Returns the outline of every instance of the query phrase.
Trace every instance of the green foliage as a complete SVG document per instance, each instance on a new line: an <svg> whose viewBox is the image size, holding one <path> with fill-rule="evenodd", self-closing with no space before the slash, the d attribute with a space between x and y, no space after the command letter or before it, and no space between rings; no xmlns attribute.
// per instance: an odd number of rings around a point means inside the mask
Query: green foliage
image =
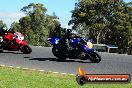
<svg viewBox="0 0 132 88"><path fill-rule="evenodd" d="M116 1L112 0L78 0L78 4L77 2L75 8L72 12L72 20L69 21L69 24L74 24L74 27L77 28L79 27L77 26L81 26L82 29L81 30L85 29L86 27L88 31L89 29L88 33L89 32L88 34L92 34L90 35L95 37L92 38L97 40L93 40L97 43L101 43L99 41L99 37L101 36L101 32L109 25L109 20L112 15L112 8L111 8L113 4Z"/></svg>
<svg viewBox="0 0 132 88"><path fill-rule="evenodd" d="M75 7L73 11L72 12L72 18L69 22L69 26L71 23L73 26L73 28L75 28L81 31L83 30L87 31L86 33L89 37L93 38L94 43L100 43L113 44L118 46L122 53L129 45L130 47L130 42L132 41L131 36L132 38L132 3L126 3L121 0L78 0L78 1L75 5Z"/></svg>
<svg viewBox="0 0 132 88"><path fill-rule="evenodd" d="M127 48L131 46L132 46L129 42L131 41L132 33L132 23L131 21L132 17L131 19L132 13L132 7L128 6L130 5L124 4L123 4L120 9L121 10L117 10L114 15L113 17L114 19L113 18L112 22L109 27L110 28L110 32L107 33L108 37L106 37L107 41L106 43L110 43L113 44L118 45L119 49L119 50L121 53L125 53L127 52ZM108 41L113 40L110 42ZM131 13L131 14L129 13L130 11ZM129 7L129 11L128 9ZM131 7L131 11L130 9Z"/></svg>
<svg viewBox="0 0 132 88"><path fill-rule="evenodd" d="M4 27L2 26L6 27L8 26L4 23L2 22L4 21L0 20L0 28Z"/></svg>
<svg viewBox="0 0 132 88"><path fill-rule="evenodd" d="M19 24L21 27L20 31L25 35L25 39L27 40L29 44L40 46L48 46L47 38L49 38L47 37L54 35L52 34L56 32L53 32L58 30L56 29L59 25L60 28L60 25L58 21L56 20L58 19L56 15L55 14L54 12L53 15L50 15L46 14L47 9L41 4L38 4L32 3L30 4L29 5L22 8L21 11L25 13L26 13L27 16L23 17L19 20ZM57 32L56 34L58 35Z"/></svg>
<svg viewBox="0 0 132 88"><path fill-rule="evenodd" d="M14 31L20 31L21 27L19 23L17 22L13 22L11 25L11 29Z"/></svg>

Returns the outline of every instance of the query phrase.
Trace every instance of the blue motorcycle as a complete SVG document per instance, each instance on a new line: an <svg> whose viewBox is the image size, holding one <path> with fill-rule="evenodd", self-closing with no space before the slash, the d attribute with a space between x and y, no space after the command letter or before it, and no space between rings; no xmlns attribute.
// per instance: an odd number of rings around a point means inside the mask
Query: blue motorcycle
<svg viewBox="0 0 132 88"><path fill-rule="evenodd" d="M99 63L101 60L101 56L93 49L93 45L91 40L89 39L87 40L83 38L78 38L74 37L69 40L69 42L63 43L65 42L61 43L62 42L60 41L65 39L50 37L52 38L48 38L49 43L53 46L52 51L53 55L57 57L59 61L63 61L67 59L65 58L74 59L78 59L85 60L89 59L92 63Z"/></svg>

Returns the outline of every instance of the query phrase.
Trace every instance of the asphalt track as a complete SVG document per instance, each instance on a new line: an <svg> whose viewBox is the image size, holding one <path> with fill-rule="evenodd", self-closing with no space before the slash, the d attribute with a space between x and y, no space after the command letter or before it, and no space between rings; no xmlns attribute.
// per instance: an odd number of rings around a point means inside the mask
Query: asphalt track
<svg viewBox="0 0 132 88"><path fill-rule="evenodd" d="M53 55L51 51L51 48L45 47L36 47L32 46L33 53L32 51L32 53L27 55L28 54L23 54L20 52L5 51L2 53L0 53L0 65L13 66L17 67L28 68L40 70L44 70L48 71L59 72L65 73L76 74L78 73L78 67L80 66L85 69L88 74L128 74L132 75L132 55L114 54L102 53L98 53L101 55L102 59L103 60L99 63L92 63L88 60L83 61L78 59L68 59L64 62L58 62L56 58Z"/></svg>

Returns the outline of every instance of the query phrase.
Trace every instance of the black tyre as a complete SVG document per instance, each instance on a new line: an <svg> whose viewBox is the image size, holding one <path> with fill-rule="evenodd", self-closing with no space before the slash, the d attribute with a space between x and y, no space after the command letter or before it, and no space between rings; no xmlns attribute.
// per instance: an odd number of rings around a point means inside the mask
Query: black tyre
<svg viewBox="0 0 132 88"><path fill-rule="evenodd" d="M58 61L65 61L68 55L68 53L66 49L60 49L58 59Z"/></svg>
<svg viewBox="0 0 132 88"><path fill-rule="evenodd" d="M64 51L62 50L60 50L55 47L53 47L52 50L53 55L57 57L58 59L58 61L62 62L60 61L65 61L66 60L66 56Z"/></svg>
<svg viewBox="0 0 132 88"><path fill-rule="evenodd" d="M53 55L55 56L59 56L59 50L55 47L53 47L52 50Z"/></svg>
<svg viewBox="0 0 132 88"><path fill-rule="evenodd" d="M66 57L62 56L58 56L60 57L57 57L59 62L62 62L66 60Z"/></svg>
<svg viewBox="0 0 132 88"><path fill-rule="evenodd" d="M2 46L0 44L0 53L3 52Z"/></svg>
<svg viewBox="0 0 132 88"><path fill-rule="evenodd" d="M93 63L99 63L101 60L101 56L96 52L94 52L91 54L90 54L89 58L90 56L89 60Z"/></svg>
<svg viewBox="0 0 132 88"><path fill-rule="evenodd" d="M2 48L4 50L8 50L9 49L8 46L7 42L3 41L1 44L1 48L0 49Z"/></svg>
<svg viewBox="0 0 132 88"><path fill-rule="evenodd" d="M0 53L4 52L2 51L4 50L0 49Z"/></svg>
<svg viewBox="0 0 132 88"><path fill-rule="evenodd" d="M23 49L22 47L21 52L23 52L25 54L29 54L33 51L32 50L29 46L23 46Z"/></svg>

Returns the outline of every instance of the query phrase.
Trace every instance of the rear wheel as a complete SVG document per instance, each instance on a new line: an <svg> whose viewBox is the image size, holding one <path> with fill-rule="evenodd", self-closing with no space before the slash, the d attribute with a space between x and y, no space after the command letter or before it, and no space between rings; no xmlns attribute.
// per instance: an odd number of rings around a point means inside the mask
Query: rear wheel
<svg viewBox="0 0 132 88"><path fill-rule="evenodd" d="M53 47L52 50L52 52L54 55L55 56L58 58L58 61L65 61L66 59L66 55L65 55L63 50L60 50L55 47Z"/></svg>
<svg viewBox="0 0 132 88"><path fill-rule="evenodd" d="M96 52L94 52L88 56L90 57L89 60L93 63L99 63L101 60L101 56Z"/></svg>
<svg viewBox="0 0 132 88"><path fill-rule="evenodd" d="M3 51L3 49L0 49L0 53L4 52Z"/></svg>
<svg viewBox="0 0 132 88"><path fill-rule="evenodd" d="M2 46L0 42L0 53L3 52Z"/></svg>
<svg viewBox="0 0 132 88"><path fill-rule="evenodd" d="M58 61L62 62L60 61L65 61L66 60L66 56L62 54L61 54L57 57L58 59Z"/></svg>
<svg viewBox="0 0 132 88"><path fill-rule="evenodd" d="M23 46L21 50L21 52L23 52L25 54L29 54L33 51L32 50L29 46Z"/></svg>
<svg viewBox="0 0 132 88"><path fill-rule="evenodd" d="M53 47L52 50L52 52L54 56L58 56L59 54L59 52L57 48L55 47Z"/></svg>

